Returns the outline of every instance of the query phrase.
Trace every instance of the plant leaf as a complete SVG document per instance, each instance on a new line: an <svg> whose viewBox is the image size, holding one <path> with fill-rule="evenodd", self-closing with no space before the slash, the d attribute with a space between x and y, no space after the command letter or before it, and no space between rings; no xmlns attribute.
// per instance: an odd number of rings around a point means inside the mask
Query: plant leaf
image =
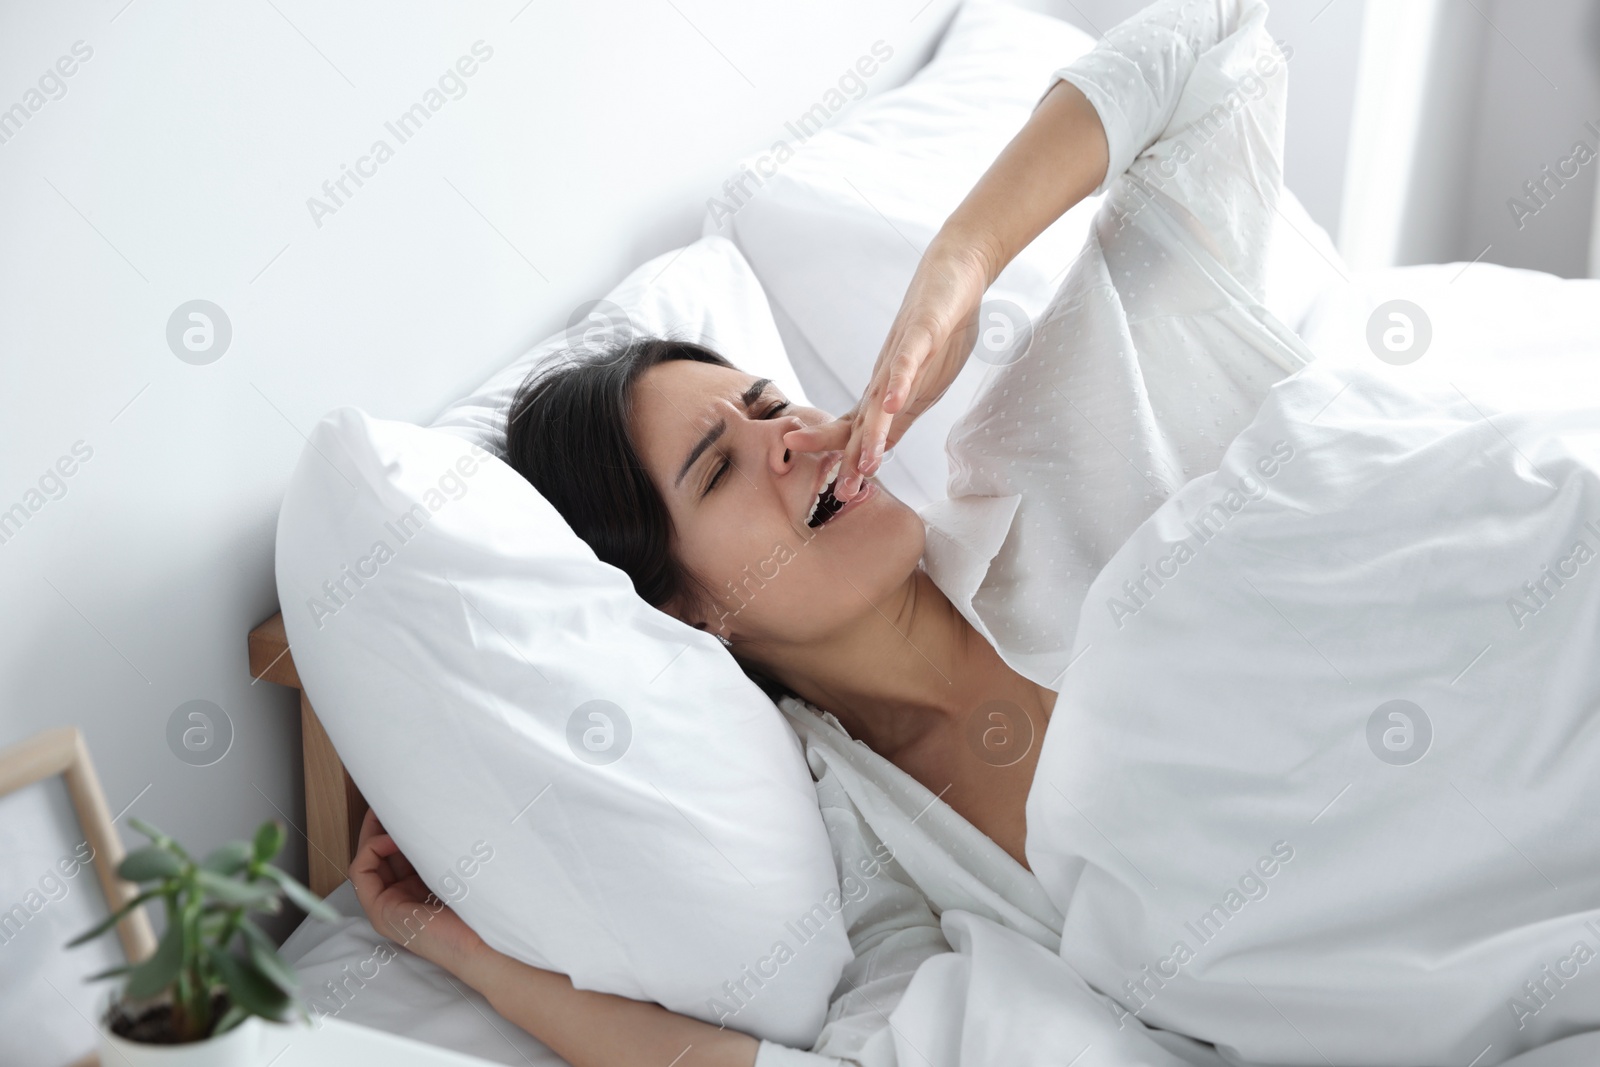
<svg viewBox="0 0 1600 1067"><path fill-rule="evenodd" d="M170 836L147 822L137 817L130 817L129 822L131 826L156 842L171 841Z"/></svg>
<svg viewBox="0 0 1600 1067"><path fill-rule="evenodd" d="M219 904L213 903L201 914L199 921L199 931L208 942L221 943L222 936L229 926L237 909L225 907Z"/></svg>
<svg viewBox="0 0 1600 1067"><path fill-rule="evenodd" d="M130 817L129 822L136 829L150 838L155 845L170 852L187 863L191 859L185 850L169 835L143 820L136 817Z"/></svg>
<svg viewBox="0 0 1600 1067"><path fill-rule="evenodd" d="M242 918L239 924L239 930L245 937L248 942L260 944L270 949L276 950L276 945L261 928L248 918Z"/></svg>
<svg viewBox="0 0 1600 1067"><path fill-rule="evenodd" d="M121 965L97 973L89 976L84 979L85 982L93 982L119 976L130 972L134 969L132 965Z"/></svg>
<svg viewBox="0 0 1600 1067"><path fill-rule="evenodd" d="M284 961L273 946L251 939L249 946L249 958L269 981L286 994L293 996L299 990L299 980L295 971Z"/></svg>
<svg viewBox="0 0 1600 1067"><path fill-rule="evenodd" d="M252 846L246 841L233 841L222 846L210 853L200 864L201 868L226 876L236 874L248 864L252 855Z"/></svg>
<svg viewBox="0 0 1600 1067"><path fill-rule="evenodd" d="M182 872L183 865L173 854L157 845L152 845L139 848L129 853L118 866L117 873L124 880L139 883L161 880L177 876Z"/></svg>
<svg viewBox="0 0 1600 1067"><path fill-rule="evenodd" d="M202 868L195 873L197 882L207 895L222 903L238 907L253 907L275 912L279 894L278 888L269 883L239 881Z"/></svg>
<svg viewBox="0 0 1600 1067"><path fill-rule="evenodd" d="M78 946L103 934L133 910L147 901L161 895L161 890L155 889L140 893L126 904L86 932L69 941L65 947L70 948Z"/></svg>
<svg viewBox="0 0 1600 1067"><path fill-rule="evenodd" d="M267 820L256 832L253 845L254 860L258 863L266 863L276 856L283 846L285 839L285 832L282 824L275 820Z"/></svg>
<svg viewBox="0 0 1600 1067"><path fill-rule="evenodd" d="M251 1012L236 1003L231 1005L223 1016L217 1021L213 1027L211 1036L220 1036L238 1025L251 1016Z"/></svg>
<svg viewBox="0 0 1600 1067"><path fill-rule="evenodd" d="M292 903L303 911L309 916L325 922L339 922L343 917L339 912L289 875L275 867L265 867L262 872L279 886Z"/></svg>
<svg viewBox="0 0 1600 1067"><path fill-rule="evenodd" d="M155 952L149 959L138 965L130 972L125 988L125 994L129 999L140 1000L153 996L171 985L178 975L182 965L184 954L184 930L182 922L169 922Z"/></svg>
<svg viewBox="0 0 1600 1067"><path fill-rule="evenodd" d="M276 1021L281 1020L287 1016L293 1004L292 998L271 981L254 963L234 956L224 951L211 949L210 956L212 963L233 1004L251 1013Z"/></svg>

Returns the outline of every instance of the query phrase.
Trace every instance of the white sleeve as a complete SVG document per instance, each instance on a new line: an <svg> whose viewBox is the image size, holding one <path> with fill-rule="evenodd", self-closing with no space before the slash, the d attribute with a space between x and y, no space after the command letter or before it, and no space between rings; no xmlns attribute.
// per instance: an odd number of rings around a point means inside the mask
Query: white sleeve
<svg viewBox="0 0 1600 1067"><path fill-rule="evenodd" d="M1123 178L1113 211L1131 214L1151 202L1175 217L1226 270L1259 294L1264 258L1282 182L1283 121L1290 50L1277 45L1266 31L1266 0L1160 0L1112 29L1093 50L1057 73L1052 81L1066 80L1082 91L1100 116L1108 144L1109 168L1096 193L1110 191Z"/></svg>

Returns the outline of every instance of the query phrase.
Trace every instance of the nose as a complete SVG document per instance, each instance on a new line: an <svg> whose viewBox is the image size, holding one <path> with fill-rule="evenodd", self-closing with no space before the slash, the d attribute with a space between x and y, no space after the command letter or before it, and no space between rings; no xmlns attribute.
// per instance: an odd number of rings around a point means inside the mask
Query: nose
<svg viewBox="0 0 1600 1067"><path fill-rule="evenodd" d="M784 416L768 421L770 435L768 444L769 456L769 463L774 474L783 475L793 468L797 461L795 455L784 443L784 435L795 430L804 428L804 423L796 416Z"/></svg>

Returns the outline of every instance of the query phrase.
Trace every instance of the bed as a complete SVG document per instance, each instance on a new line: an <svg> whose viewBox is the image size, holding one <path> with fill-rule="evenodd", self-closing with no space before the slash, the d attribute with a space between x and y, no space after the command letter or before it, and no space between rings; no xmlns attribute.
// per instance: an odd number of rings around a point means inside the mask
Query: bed
<svg viewBox="0 0 1600 1067"><path fill-rule="evenodd" d="M486 1003L441 972L403 953L383 963L379 939L358 913L349 887L341 884L367 804L301 685L283 618L278 614L248 636L252 675L300 690L310 882L349 918L327 927L302 927L287 942L284 954L302 970L315 1013L333 1015L503 1062L560 1063L555 1054L490 1011ZM1276 238L1268 290L1273 312L1316 353L1358 354L1369 348L1372 310L1397 299L1428 309L1433 344L1467 348L1519 330L1521 316L1537 306L1548 329L1581 332L1595 297L1594 285L1483 265L1449 265L1355 275L1344 268L1326 237L1289 198ZM795 233L783 233L781 184L760 205L732 219L732 236L768 288L777 324L804 388L828 406L837 406L861 385L865 366L843 364L841 352L868 351L883 322L862 321L854 337L823 329L804 299L825 286L817 276L793 275ZM936 422L929 420L923 440L903 442L889 476L897 492L913 500L938 499L942 460ZM868 288L875 283L891 297L904 280L859 277L818 255L836 287ZM1010 279L1024 308L1046 297L1054 270L1046 266L1031 283ZM1052 248L1074 248L1095 205L1091 203L1062 223ZM892 782L898 772L869 753L859 773ZM1547 1048L1527 1059L1527 1064L1559 1062ZM957 390L948 417L960 415L961 391ZM790 173L784 179L799 184L805 175Z"/></svg>
<svg viewBox="0 0 1600 1067"><path fill-rule="evenodd" d="M315 1011L505 1063L560 1064L562 1060L530 1036L493 1013L482 999L431 965L403 953L373 979L371 961L381 939L362 916L344 876L367 805L303 691L280 613L265 621L247 635L251 676L296 690L301 718L309 882L348 918L332 927L307 922L284 944L285 955L301 970ZM1598 282L1564 281L1548 275L1487 265L1450 264L1351 274L1350 281L1330 286L1308 305L1301 326L1302 338L1317 353L1364 345L1369 310L1392 299L1409 299L1431 309L1435 344L1476 345L1521 331L1527 309L1536 308L1553 330L1589 331ZM1566 1052L1552 1047L1525 1056L1527 1067L1583 1062L1593 1052L1580 1036Z"/></svg>

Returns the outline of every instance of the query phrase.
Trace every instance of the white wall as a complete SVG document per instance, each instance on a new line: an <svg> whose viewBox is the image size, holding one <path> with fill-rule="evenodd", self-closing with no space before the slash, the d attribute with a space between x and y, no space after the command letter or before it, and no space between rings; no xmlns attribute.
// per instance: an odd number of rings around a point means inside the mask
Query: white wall
<svg viewBox="0 0 1600 1067"><path fill-rule="evenodd" d="M1481 121L1473 147L1468 202L1457 258L1469 259L1491 244L1486 261L1547 271L1569 277L1588 277L1590 236L1594 221L1600 159L1585 165L1565 188L1549 187L1548 204L1518 227L1506 202L1513 196L1522 196L1523 183L1541 177L1541 168L1571 155L1575 141L1584 141L1591 150L1600 150L1600 3L1595 0L1496 0L1489 11L1496 27L1486 32L1486 47L1481 72Z"/></svg>
<svg viewBox="0 0 1600 1067"><path fill-rule="evenodd" d="M1591 228L1588 261L1590 278L1600 278L1600 181L1595 185L1591 218Z"/></svg>
<svg viewBox="0 0 1600 1067"><path fill-rule="evenodd" d="M1355 98L1355 78L1364 14L1364 0L1271 0L1267 25L1275 38L1291 46L1289 105L1285 150L1285 184L1295 192L1313 218L1332 234L1339 230L1348 139ZM1148 0L1023 0L1023 5L1059 16L1098 36L1145 5Z"/></svg>
<svg viewBox="0 0 1600 1067"><path fill-rule="evenodd" d="M50 5L14 1L0 6L0 109L19 102L77 41L93 53L0 146L0 506L41 504L0 546L0 745L65 722L84 727L114 812L125 806L204 850L280 812L303 827L297 706L292 693L247 676L245 634L276 610L271 554L278 499L307 431L328 408L353 403L385 417L425 420L649 256L696 238L704 203L749 149L771 143L785 120L807 110L880 38L896 53L869 85L880 92L921 66L954 0L835 0L762 9L726 0L620 0L582 5L319 3L297 0L238 5L179 0ZM209 767L187 765L168 747L168 718L195 698L220 705L236 733L227 756ZM196 297L219 304L233 325L231 347L209 366L180 362L165 340L169 315ZM494 53L406 144L384 130L480 39ZM383 137L395 154L318 227L306 203ZM76 445L89 453L55 499L27 494Z"/></svg>
<svg viewBox="0 0 1600 1067"><path fill-rule="evenodd" d="M1572 156L1575 142L1600 150L1600 4L1590 0L1412 0L1406 4L1369 0L1366 44L1361 71L1341 249L1355 266L1373 267L1474 259L1582 278L1590 271L1599 161L1569 167L1570 178L1549 181L1538 201L1528 195L1524 183L1545 180L1542 170ZM1534 213L1512 211L1513 197Z"/></svg>
<svg viewBox="0 0 1600 1067"><path fill-rule="evenodd" d="M1446 0L1418 0L1403 4L1371 3L1363 29L1352 140L1339 245L1351 265L1368 270L1427 260L1428 252L1444 252L1439 258L1451 261L1463 208L1466 186L1463 163L1473 148L1479 91L1469 74L1481 63L1485 24L1470 6Z"/></svg>

